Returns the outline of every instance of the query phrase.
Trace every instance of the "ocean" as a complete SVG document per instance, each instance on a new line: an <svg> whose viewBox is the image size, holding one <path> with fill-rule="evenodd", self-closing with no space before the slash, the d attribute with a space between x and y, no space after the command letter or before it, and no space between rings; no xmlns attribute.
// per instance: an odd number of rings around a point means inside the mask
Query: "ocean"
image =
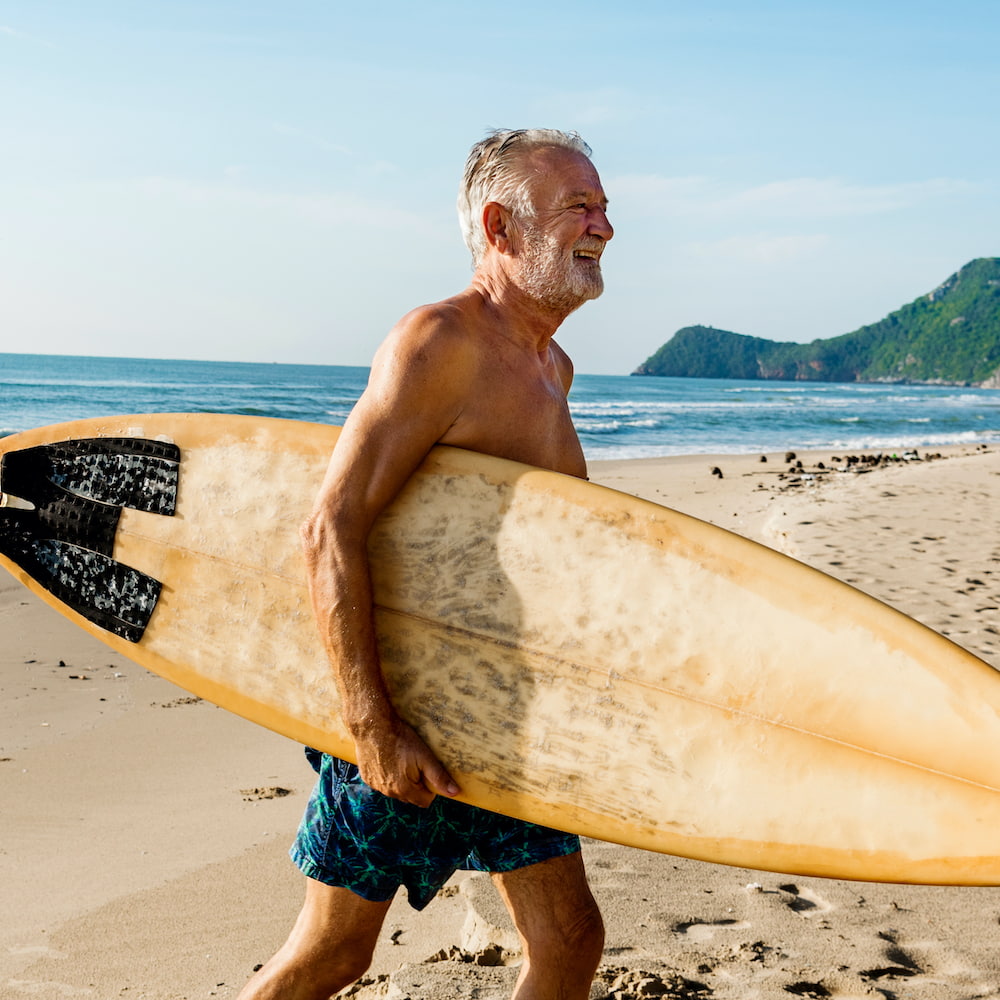
<svg viewBox="0 0 1000 1000"><path fill-rule="evenodd" d="M594 375L578 374L570 398L571 413L589 460L616 459L691 454L747 454L790 449L881 450L889 452L957 444L1000 443L1000 391L948 386L771 382ZM215 412L278 417L334 424L342 423L365 386L368 368L354 367L0 354L0 436L41 425L101 415L152 412Z"/></svg>

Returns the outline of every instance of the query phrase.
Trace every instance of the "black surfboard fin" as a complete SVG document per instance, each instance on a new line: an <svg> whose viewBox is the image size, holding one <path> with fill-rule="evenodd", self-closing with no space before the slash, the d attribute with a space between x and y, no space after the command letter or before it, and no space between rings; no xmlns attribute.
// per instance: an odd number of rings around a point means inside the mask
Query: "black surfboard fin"
<svg viewBox="0 0 1000 1000"><path fill-rule="evenodd" d="M123 507L170 516L175 512L181 451L174 444L138 438L99 438L65 441L7 453L0 463L0 551L61 601L98 626L132 642L140 641L158 600L162 583L113 559L114 538Z"/></svg>

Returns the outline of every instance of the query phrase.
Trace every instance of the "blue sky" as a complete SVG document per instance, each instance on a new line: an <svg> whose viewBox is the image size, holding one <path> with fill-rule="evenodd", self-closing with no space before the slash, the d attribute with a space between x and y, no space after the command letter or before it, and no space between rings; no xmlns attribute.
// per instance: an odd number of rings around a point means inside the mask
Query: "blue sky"
<svg viewBox="0 0 1000 1000"><path fill-rule="evenodd" d="M998 0L835 0L574 3L342 2L0 0L0 351L363 364L399 315L463 288L471 272L455 219L454 197L467 148L489 127L547 126L578 130L593 147L617 233L604 258L606 295L569 318L559 338L582 372L625 374L681 327L699 322L757 336L804 341L848 332L927 292L972 258L1000 255L1000 7Z"/></svg>

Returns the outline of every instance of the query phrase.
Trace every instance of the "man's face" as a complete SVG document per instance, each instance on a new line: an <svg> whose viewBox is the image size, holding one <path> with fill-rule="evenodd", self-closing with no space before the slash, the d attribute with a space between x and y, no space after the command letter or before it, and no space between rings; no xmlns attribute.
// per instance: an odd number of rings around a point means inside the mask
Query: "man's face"
<svg viewBox="0 0 1000 1000"><path fill-rule="evenodd" d="M607 201L594 165L584 155L561 149L547 149L535 153L530 164L535 178L528 192L535 211L531 217L519 220L520 236L518 285L527 293L551 309L568 314L590 299L598 297L604 290L599 258L614 233L606 214Z"/></svg>

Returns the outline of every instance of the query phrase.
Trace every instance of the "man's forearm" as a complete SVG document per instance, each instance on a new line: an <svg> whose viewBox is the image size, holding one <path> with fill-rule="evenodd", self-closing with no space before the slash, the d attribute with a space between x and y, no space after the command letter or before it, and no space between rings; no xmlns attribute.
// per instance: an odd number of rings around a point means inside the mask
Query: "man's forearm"
<svg viewBox="0 0 1000 1000"><path fill-rule="evenodd" d="M344 544L345 531L339 530L326 517L314 516L304 525L302 535L310 594L318 629L340 693L342 719L354 740L385 725L392 725L395 715L379 661L374 623L372 588L365 543L354 540Z"/></svg>

